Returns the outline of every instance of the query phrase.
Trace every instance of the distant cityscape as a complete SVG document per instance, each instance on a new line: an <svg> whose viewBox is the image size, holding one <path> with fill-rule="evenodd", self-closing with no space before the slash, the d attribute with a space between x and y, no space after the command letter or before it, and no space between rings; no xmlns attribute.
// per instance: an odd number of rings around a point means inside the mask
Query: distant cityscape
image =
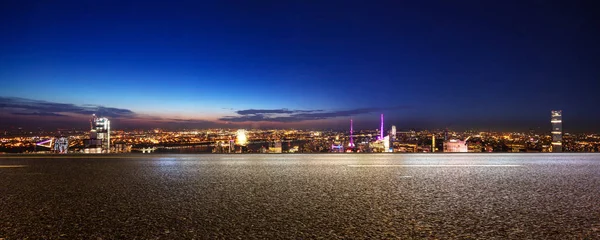
<svg viewBox="0 0 600 240"><path fill-rule="evenodd" d="M290 129L286 130L244 129L215 129L168 131L160 129L131 131L111 130L110 122L108 118L93 115L90 121L90 130L86 131L69 130L57 132L41 132L5 131L0 135L0 153L52 153L56 154L75 153L94 153L98 154L119 153L291 153L378 153L386 152L395 153L448 152L600 152L600 134L591 133L583 134L575 134L563 133L562 124L562 110L551 111L549 127L547 132L537 132L533 130L526 132L484 132L466 131L460 132L447 129L430 131L400 130L393 124L388 130L384 129L384 114L380 115L380 125L375 129L354 130L353 120L349 118L348 131L314 131Z"/></svg>

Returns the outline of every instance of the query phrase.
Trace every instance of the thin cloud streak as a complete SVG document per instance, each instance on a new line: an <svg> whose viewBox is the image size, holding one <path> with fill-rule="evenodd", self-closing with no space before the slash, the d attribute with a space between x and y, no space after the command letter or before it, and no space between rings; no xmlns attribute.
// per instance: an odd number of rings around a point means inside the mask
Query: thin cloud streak
<svg viewBox="0 0 600 240"><path fill-rule="evenodd" d="M44 116L61 117L66 116L66 115L54 113L42 112L33 112L29 113L21 112L12 112L10 113L15 115L30 116Z"/></svg>
<svg viewBox="0 0 600 240"><path fill-rule="evenodd" d="M211 121L199 119L164 118L145 114L139 114L129 109L118 108L95 105L80 105L64 103L60 103L22 98L10 97L0 97L0 114L3 114L6 118L10 117L11 121L4 121L1 125L20 125L19 122L30 124L35 124L41 126L47 126L60 127L57 125L76 126L84 125L85 118L95 114L98 116L111 118L111 122L122 127L136 128L141 127L145 128L178 127L194 127L198 128L211 127L215 127L223 124L218 123ZM53 117L49 123L47 119L35 117ZM52 121L57 124L51 124Z"/></svg>
<svg viewBox="0 0 600 240"><path fill-rule="evenodd" d="M57 116L66 116L66 113L88 115L95 114L102 116L115 118L124 117L130 117L136 115L132 110L108 107L96 105L79 105L63 103L58 103L45 101L11 97L0 97L0 109L5 110L10 110L11 113L17 115Z"/></svg>
<svg viewBox="0 0 600 240"><path fill-rule="evenodd" d="M335 111L313 110L299 110L277 109L266 109L260 110L252 109L235 111L241 116L226 116L218 119L218 120L229 122L271 122L288 123L315 120L321 120L341 117L345 117L381 111L407 108L400 106L395 107L385 108L363 108Z"/></svg>
<svg viewBox="0 0 600 240"><path fill-rule="evenodd" d="M240 110L236 111L237 114L242 115L248 115L267 114L289 114L308 113L317 112L321 112L324 110L291 110L284 108L282 109L254 109Z"/></svg>
<svg viewBox="0 0 600 240"><path fill-rule="evenodd" d="M81 126L91 114L95 114L99 116L111 118L111 122L123 128L201 128L224 127L235 127L250 123L264 123L268 125L274 125L284 124L288 126L312 121L316 122L331 119L385 111L396 109L407 109L402 106L386 108L361 108L332 111L320 109L290 109L286 108L274 109L248 109L232 111L238 115L224 116L219 118L215 121L200 119L188 118L162 117L135 112L129 109L102 106L98 105L80 105L65 103L60 103L22 98L8 97L0 97L0 113L11 118L11 126L18 124L19 119L26 120L29 125L36 121L43 125L51 118L52 122L59 123L70 122L74 126ZM8 125L7 120L1 125Z"/></svg>

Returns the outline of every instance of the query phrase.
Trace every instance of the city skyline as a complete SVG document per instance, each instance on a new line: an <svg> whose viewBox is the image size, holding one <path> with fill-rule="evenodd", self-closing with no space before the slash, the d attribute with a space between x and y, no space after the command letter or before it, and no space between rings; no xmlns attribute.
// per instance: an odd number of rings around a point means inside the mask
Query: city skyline
<svg viewBox="0 0 600 240"><path fill-rule="evenodd" d="M223 124L202 120L167 118L158 118L138 115L125 109L120 109L89 105L83 106L78 106L67 104L58 104L55 106L69 106L73 109L65 114L46 113L40 114L33 114L12 112L17 115L36 118L42 116L46 118L61 117L67 118L67 122L46 121L50 125L38 124L33 128L24 128L20 126L27 126L28 122L22 123L11 123L15 125L0 130L7 132L31 131L31 133L40 131L44 132L79 131L88 131L89 125L94 125L95 120L99 117L109 120L106 116L114 117L122 125L112 131L137 131L156 130L179 131L222 129L241 129L272 130L297 130L349 132L351 136L355 125L353 121L354 112L342 113L350 118L339 118L337 127L295 127L285 124L281 127L275 127L246 122L236 123L227 122ZM422 128L407 126L398 129L408 131L442 131L489 132L526 132L542 134L549 131L553 136L556 132L555 113L559 112L562 119L562 110L552 110L551 128L532 128L516 130L502 130L487 128L472 128L468 129L450 128ZM379 124L374 128L372 119L362 122L361 127L355 129L358 131L378 131L378 139L382 139L385 132L396 132L397 124L384 121L384 114L379 114ZM264 112L270 113L289 112L296 114L312 113L328 115L333 113L320 111L292 110L285 109L277 110L258 110L252 109L240 111L243 117L253 117L246 115L256 112ZM36 112L35 105L22 106L21 108ZM366 110L358 114L373 118L377 115L364 113L373 110ZM588 131L569 131L566 133L595 133ZM59 126L68 124L71 127L65 128ZM18 99L25 103L27 99ZM37 103L40 101L31 101L28 103ZM41 102L50 105L54 103ZM11 104L4 104L3 108ZM198 128L198 124L204 126ZM301 120L310 122L312 120ZM10 121L3 121L10 124ZM4 100L0 96L0 101ZM148 125L138 125L144 123ZM175 123L180 126L172 125ZM71 122L76 120L80 122Z"/></svg>
<svg viewBox="0 0 600 240"><path fill-rule="evenodd" d="M564 112L564 132L600 132L600 112L593 109L600 100L597 43L600 37L588 2L508 2L494 3L462 2L409 3L383 2L376 4L331 1L320 3L285 2L178 2L174 3L146 2L95 2L59 1L51 3L12 1L1 10L3 21L12 23L1 27L3 38L0 48L0 129L23 128L85 128L92 113L109 118L116 129L151 128L265 128L346 129L352 117L355 129L378 129L379 113L386 115L385 128L395 125L400 129L436 129L549 130L548 112L559 109Z"/></svg>

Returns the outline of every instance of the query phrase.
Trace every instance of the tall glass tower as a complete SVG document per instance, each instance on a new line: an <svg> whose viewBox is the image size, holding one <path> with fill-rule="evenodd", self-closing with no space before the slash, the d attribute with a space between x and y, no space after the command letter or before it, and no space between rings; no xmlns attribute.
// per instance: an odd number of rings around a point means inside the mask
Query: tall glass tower
<svg viewBox="0 0 600 240"><path fill-rule="evenodd" d="M551 130L552 138L552 151L555 152L562 152L562 111L560 110L554 110L552 111L551 112L551 116L552 132Z"/></svg>
<svg viewBox="0 0 600 240"><path fill-rule="evenodd" d="M101 144L101 151L104 153L110 153L110 121L106 118L105 117L99 118L94 114L91 122L92 126L91 133L91 139L95 139L100 140Z"/></svg>

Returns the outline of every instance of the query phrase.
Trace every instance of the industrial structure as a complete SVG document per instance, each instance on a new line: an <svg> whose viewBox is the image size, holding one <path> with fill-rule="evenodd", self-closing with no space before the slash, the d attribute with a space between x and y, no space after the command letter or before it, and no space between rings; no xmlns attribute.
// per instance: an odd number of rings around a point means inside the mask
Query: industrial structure
<svg viewBox="0 0 600 240"><path fill-rule="evenodd" d="M560 110L555 110L551 111L551 116L552 132L551 130L552 138L552 152L562 152L562 111Z"/></svg>

